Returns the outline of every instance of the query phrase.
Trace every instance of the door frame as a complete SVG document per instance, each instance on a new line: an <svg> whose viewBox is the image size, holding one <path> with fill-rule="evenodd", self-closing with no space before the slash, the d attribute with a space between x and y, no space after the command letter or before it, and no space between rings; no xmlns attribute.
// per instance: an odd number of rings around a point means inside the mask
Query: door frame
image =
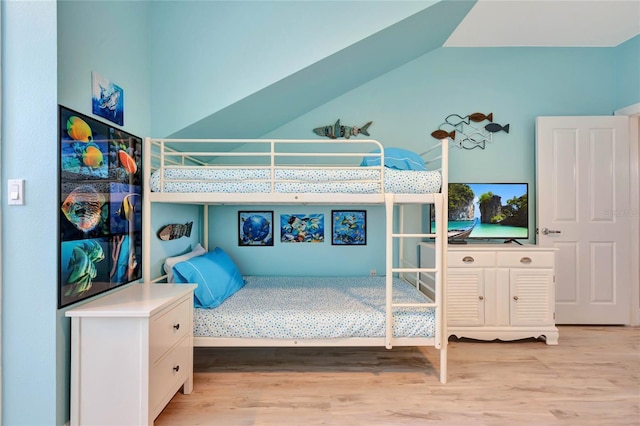
<svg viewBox="0 0 640 426"><path fill-rule="evenodd" d="M631 259L640 259L640 103L637 103L615 111L613 115L625 115L630 117L629 141L630 151L629 155L630 163L630 201L631 229ZM631 325L635 326L640 325L640 265L635 265L630 272L631 286L631 298L633 302L631 310Z"/></svg>

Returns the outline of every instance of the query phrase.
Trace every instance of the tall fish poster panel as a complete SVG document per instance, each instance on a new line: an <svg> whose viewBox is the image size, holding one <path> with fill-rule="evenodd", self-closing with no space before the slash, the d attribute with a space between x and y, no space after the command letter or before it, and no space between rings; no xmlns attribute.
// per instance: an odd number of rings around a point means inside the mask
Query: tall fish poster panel
<svg viewBox="0 0 640 426"><path fill-rule="evenodd" d="M59 278L58 307L61 308L141 278L142 242L142 173L141 169L142 139L65 107L59 105L59 244Z"/></svg>

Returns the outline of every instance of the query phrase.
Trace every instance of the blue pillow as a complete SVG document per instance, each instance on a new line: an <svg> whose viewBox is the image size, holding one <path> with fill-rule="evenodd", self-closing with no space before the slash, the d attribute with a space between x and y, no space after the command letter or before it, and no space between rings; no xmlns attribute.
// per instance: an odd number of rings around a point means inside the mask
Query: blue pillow
<svg viewBox="0 0 640 426"><path fill-rule="evenodd" d="M408 150L400 148L384 148L384 165L389 168L400 170L412 170L425 171L427 170L423 159L417 154ZM360 166L380 166L380 157L364 157ZM371 153L379 153L381 150L375 150Z"/></svg>
<svg viewBox="0 0 640 426"><path fill-rule="evenodd" d="M230 257L220 248L216 246L215 250L179 263L173 266L175 283L198 283L194 293L194 306L202 308L213 308L218 306L225 300L244 286L245 282L237 267Z"/></svg>

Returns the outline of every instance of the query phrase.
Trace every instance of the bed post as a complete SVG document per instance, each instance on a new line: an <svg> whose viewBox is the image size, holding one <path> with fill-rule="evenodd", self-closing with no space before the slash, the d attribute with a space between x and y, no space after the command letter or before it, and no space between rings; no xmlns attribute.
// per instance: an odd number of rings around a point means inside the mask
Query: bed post
<svg viewBox="0 0 640 426"><path fill-rule="evenodd" d="M388 350L392 348L393 326L393 310L392 306L393 284L393 241L394 209L394 197L392 193L385 193L385 199L386 225L385 229L386 251L385 278L386 287L385 308L386 323L385 346Z"/></svg>
<svg viewBox="0 0 640 426"><path fill-rule="evenodd" d="M447 360L448 336L447 313L447 273L448 267L447 263L448 253L448 193L449 172L448 168L449 162L449 138L441 139L441 174L442 178L441 199L441 220L438 222L442 224L443 229L440 230L439 235L440 240L438 244L442 254L440 266L441 268L440 274L441 286L440 290L441 296L440 312L441 312L440 324L441 336L440 361L440 380L443 384L447 383Z"/></svg>

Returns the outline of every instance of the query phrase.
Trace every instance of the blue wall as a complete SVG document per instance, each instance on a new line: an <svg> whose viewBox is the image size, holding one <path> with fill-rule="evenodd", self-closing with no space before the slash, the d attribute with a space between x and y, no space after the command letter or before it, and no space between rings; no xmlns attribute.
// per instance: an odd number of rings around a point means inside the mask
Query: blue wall
<svg viewBox="0 0 640 426"><path fill-rule="evenodd" d="M165 137L262 89L392 24L437 2L421 1L351 1L335 2L313 1L296 2L226 1L165 1L155 3L152 9L151 33L152 71L151 78L153 113L152 137Z"/></svg>
<svg viewBox="0 0 640 426"><path fill-rule="evenodd" d="M25 178L25 205L7 207L6 191L2 190L2 382L2 425L49 425L59 423L58 416L64 409L64 396L57 387L58 380L63 379L65 370L60 363L64 352L58 344L59 323L56 307L57 197L56 192L57 158L56 131L57 127L56 9L55 2L2 2L2 179Z"/></svg>
<svg viewBox="0 0 640 426"><path fill-rule="evenodd" d="M637 36L615 48L615 106L614 110L620 109L640 102L640 36Z"/></svg>
<svg viewBox="0 0 640 426"><path fill-rule="evenodd" d="M361 125L372 119L371 135L387 146L399 146L421 152L433 139L430 135L449 114L467 115L474 112L493 113L495 123L510 124L510 133L498 132L486 149L463 150L454 147L450 148L450 182L528 182L530 191L529 212L531 218L535 218L535 117L546 115L610 115L616 105L615 92L616 83L615 50L604 48L441 48L423 56L343 95L268 134L267 137L291 137L310 134L312 128L331 123L338 117L346 125ZM529 242L535 242L535 220L530 223Z"/></svg>
<svg viewBox="0 0 640 426"><path fill-rule="evenodd" d="M142 2L106 2L2 1L3 106L2 111L2 182L9 178L26 178L26 206L2 208L3 277L2 312L3 425L38 425L63 424L68 418L69 322L57 308L57 163L57 106L58 102L90 115L90 71L97 71L124 87L126 99L125 130L142 136L152 133L157 136L209 114L219 106L215 97L224 94L225 103L242 97L254 89L250 75L240 88L223 83L231 79L212 79L213 62L191 67L201 53L217 47L186 36L201 33L199 27L177 25L166 31L186 34L176 45L158 43L164 38L149 37L171 24L170 16L187 2L173 4ZM312 111L301 111L301 117L274 130L269 137L308 137L312 128L341 119L345 124L358 125L373 119L371 133L386 145L420 150L431 134L449 113L493 112L497 122L511 124L510 134L499 133L485 151L452 149L452 180L522 180L534 184L534 119L540 115L608 115L614 110L640 101L638 51L640 36L616 48L556 49L550 48L438 49L361 86ZM245 252L255 253L279 271L284 264L294 273L345 258L345 274L351 267L366 271L377 265L376 237L372 237L366 247L333 247L328 243L313 247L238 248L236 238L237 208L212 209L211 243L227 247L249 273L256 268ZM308 46L320 43L329 52L373 29L384 27L384 19L351 32L343 21L333 29L346 31L326 45L326 34L305 29L311 24L290 27L278 36L305 40L278 55L278 63L287 65L269 74L261 84L281 77L314 60ZM265 49L254 34L252 39L243 38L240 30L264 17L248 10L246 18L233 20L233 37L224 37L226 60L237 65L227 71L240 74ZM181 222L201 213L198 209L166 205L154 212L152 230L170 222ZM192 238L153 246L166 254L186 251L196 240ZM406 3L390 18L390 22L425 6ZM334 2L311 2L329 16L337 11ZM276 19L293 21L299 18L282 9ZM202 24L215 28L216 16L202 17ZM381 214L371 213L370 229L380 223ZM280 205L275 212L293 213L293 209ZM359 2L352 5L359 12L368 8ZM162 48L181 51L163 56ZM161 67L173 64L174 76ZM196 89L184 87L194 80ZM244 53L253 46L256 55Z"/></svg>
<svg viewBox="0 0 640 426"><path fill-rule="evenodd" d="M2 111L2 181L11 178L25 178L25 206L3 208L2 223L3 267L2 285L2 425L63 425L69 418L69 382L70 322L57 307L57 222L59 215L57 177L57 104L63 104L91 116L91 71L96 71L120 85L125 91L125 130L143 136L150 132L147 2L59 2L49 1L2 1L3 106ZM3 190L3 205L6 206L6 196Z"/></svg>

